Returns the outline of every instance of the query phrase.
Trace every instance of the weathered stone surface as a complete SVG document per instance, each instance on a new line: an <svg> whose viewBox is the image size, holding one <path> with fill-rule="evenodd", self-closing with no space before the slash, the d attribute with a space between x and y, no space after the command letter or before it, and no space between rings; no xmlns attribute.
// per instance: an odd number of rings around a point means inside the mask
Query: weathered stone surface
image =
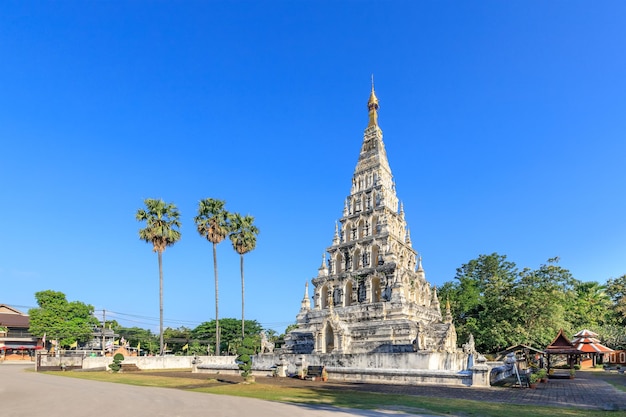
<svg viewBox="0 0 626 417"><path fill-rule="evenodd" d="M283 352L297 354L349 354L427 352L457 352L457 336L449 311L443 318L436 290L427 282L421 259L413 248L403 206L399 202L384 145L382 131L378 125L378 102L373 87L368 104L369 118L357 164L353 175L350 193L344 203L343 214L336 225L332 245L327 248L317 275L312 281L314 287L312 306L307 283L297 320L298 327L287 335Z"/></svg>

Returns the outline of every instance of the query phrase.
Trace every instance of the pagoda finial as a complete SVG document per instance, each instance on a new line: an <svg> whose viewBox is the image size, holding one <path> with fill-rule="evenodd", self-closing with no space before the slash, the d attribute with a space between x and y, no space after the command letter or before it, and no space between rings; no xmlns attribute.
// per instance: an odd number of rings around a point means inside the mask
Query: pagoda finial
<svg viewBox="0 0 626 417"><path fill-rule="evenodd" d="M446 300L446 308L445 323L452 323L453 319L452 318L451 309L449 299L449 297L447 297Z"/></svg>
<svg viewBox="0 0 626 417"><path fill-rule="evenodd" d="M418 266L417 270L419 271L423 271L422 262L422 256L420 255L418 259Z"/></svg>
<svg viewBox="0 0 626 417"><path fill-rule="evenodd" d="M377 111L379 107L378 100L375 93L374 86L374 78L372 73L372 84L371 93L368 101L369 119L369 123L367 127L378 126L377 121Z"/></svg>
<svg viewBox="0 0 626 417"><path fill-rule="evenodd" d="M305 311L310 309L310 300L308 290L308 280L305 284L305 291L303 299L301 303L301 311Z"/></svg>
<svg viewBox="0 0 626 417"><path fill-rule="evenodd" d="M433 286L432 298L431 303L431 307L436 310L440 315L440 304L439 299L437 293L437 287L435 286Z"/></svg>

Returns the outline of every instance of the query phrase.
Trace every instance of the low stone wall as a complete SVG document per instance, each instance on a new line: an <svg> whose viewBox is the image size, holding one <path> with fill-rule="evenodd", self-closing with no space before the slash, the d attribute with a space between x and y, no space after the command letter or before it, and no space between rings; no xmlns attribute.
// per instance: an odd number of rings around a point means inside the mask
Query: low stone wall
<svg viewBox="0 0 626 417"><path fill-rule="evenodd" d="M347 355L329 354L304 355L288 354L260 354L253 356L252 372L257 375L297 376L309 366L325 366L331 379L352 382L411 384L459 385L468 386L489 386L489 366L483 365L472 365L471 357L463 353L422 352L410 353L380 353ZM131 356L124 359L123 364L133 364L141 370L189 369L197 373L240 374L235 356L165 356L141 357ZM111 357L88 357L42 357L42 367L63 365L69 368L81 368L85 370L107 370L112 361Z"/></svg>
<svg viewBox="0 0 626 417"><path fill-rule="evenodd" d="M191 369L194 358L193 356L132 356L128 357L125 357L123 363L126 364L133 364L142 370L186 369ZM108 369L108 365L112 363L113 359L112 357L85 357L83 360L83 370L104 368Z"/></svg>
<svg viewBox="0 0 626 417"><path fill-rule="evenodd" d="M489 386L488 368L484 366L477 366L467 369L468 355L463 353L419 352L410 353L380 353L347 355L327 354L306 355L288 354L261 354L253 356L252 372L258 375L296 376L306 372L307 366L325 366L330 378L350 382L360 382L402 384L423 384L477 386ZM234 374L239 373L234 357L230 357L230 362L216 362L217 357L206 357L208 360L194 365L193 372Z"/></svg>

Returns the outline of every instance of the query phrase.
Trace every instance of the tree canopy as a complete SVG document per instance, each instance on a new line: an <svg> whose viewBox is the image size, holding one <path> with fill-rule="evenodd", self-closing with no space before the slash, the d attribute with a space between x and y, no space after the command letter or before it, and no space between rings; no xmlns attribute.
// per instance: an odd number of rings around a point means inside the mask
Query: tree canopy
<svg viewBox="0 0 626 417"><path fill-rule="evenodd" d="M236 348L240 343L242 339L241 334L241 321L234 318L224 318L220 320L220 331L221 335L220 342L220 350L227 351L230 353L236 352ZM201 340L210 344L215 344L216 337L215 320L202 323L191 331L191 337L196 340ZM264 328L255 320L245 320L245 337L258 337Z"/></svg>
<svg viewBox="0 0 626 417"><path fill-rule="evenodd" d="M586 328L599 333L607 345L616 348L626 341L626 332L615 325L623 323L624 317L620 312L620 302L626 302L623 295L626 288L626 277L608 281L606 288L595 281L583 282L576 280L568 270L558 265L559 258L552 258L535 270L527 268L520 271L513 262L508 261L505 255L495 254L481 255L458 268L454 281L445 283L439 290L440 298L449 300L459 340L465 340L473 333L478 351L496 352L516 344L525 344L541 348L550 343L561 328L569 335Z"/></svg>
<svg viewBox="0 0 626 417"><path fill-rule="evenodd" d="M30 309L28 313L30 317L30 325L29 332L36 337L42 337L46 334L48 340L58 340L61 346L68 346L75 342L86 342L91 338L98 321L93 314L95 310L93 306L77 301L68 302L64 293L48 290L34 293L39 307Z"/></svg>

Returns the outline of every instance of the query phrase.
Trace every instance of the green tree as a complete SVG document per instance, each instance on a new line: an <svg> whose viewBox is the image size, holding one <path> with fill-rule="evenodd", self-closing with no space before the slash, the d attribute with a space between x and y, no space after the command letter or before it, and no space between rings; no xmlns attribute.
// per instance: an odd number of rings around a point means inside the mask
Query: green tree
<svg viewBox="0 0 626 417"><path fill-rule="evenodd" d="M593 281L587 282L576 282L574 286L574 291L576 298L574 306L573 319L573 325L575 330L581 330L586 327L595 331L604 325L609 323L611 314L611 300L606 291L605 287L597 282Z"/></svg>
<svg viewBox="0 0 626 417"><path fill-rule="evenodd" d="M245 305L244 286L244 255L255 249L259 230L254 224L254 217L249 215L242 216L238 213L236 213L231 216L231 229L232 231L229 237L233 246L233 248L240 256L241 293L242 301L242 305L241 334L243 339L245 333L244 306Z"/></svg>
<svg viewBox="0 0 626 417"><path fill-rule="evenodd" d="M622 325L626 325L626 274L618 278L609 278L606 285L606 292L612 301L613 303L613 310L616 318Z"/></svg>
<svg viewBox="0 0 626 417"><path fill-rule="evenodd" d="M114 331L121 337L128 341L131 347L137 347L139 344L142 351L146 351L152 354L159 348L158 337L153 334L150 330L137 327L126 328L124 327L119 327Z"/></svg>
<svg viewBox="0 0 626 417"><path fill-rule="evenodd" d="M234 318L224 318L220 320L221 345L220 347L221 351L233 351L241 342L241 324L239 320ZM216 337L216 330L215 321L212 320L207 322L203 322L191 331L192 340L202 343L215 343ZM245 325L245 336L258 339L260 347L260 340L259 335L264 328L255 320L246 320Z"/></svg>
<svg viewBox="0 0 626 417"><path fill-rule="evenodd" d="M495 253L489 255L481 255L458 268L455 277L457 281L451 284L445 283L438 295L450 301L452 313L460 340L466 340L470 333L474 335L477 347L480 351L489 352L509 346L512 336L512 330L515 326L514 320L515 314L514 295L515 281L518 275L515 264L506 260L506 256Z"/></svg>
<svg viewBox="0 0 626 417"><path fill-rule="evenodd" d="M75 342L86 342L92 337L95 327L99 324L94 315L94 307L79 301L68 302L64 293L49 290L34 293L39 307L30 309L28 313L30 317L30 325L29 332L36 337L42 337L46 333L48 340L57 339L61 346L68 346Z"/></svg>
<svg viewBox="0 0 626 417"><path fill-rule="evenodd" d="M517 312L517 326L513 333L515 337L512 344L521 343L533 346L545 346L551 341L561 328L569 332L571 328L569 318L571 318L571 309L575 299L572 289L575 282L568 270L557 265L559 258L551 258L546 264L542 264L539 269L535 270L526 269L522 272L516 285L515 296L515 308Z"/></svg>
<svg viewBox="0 0 626 417"><path fill-rule="evenodd" d="M182 348L189 343L191 339L191 329L184 326L180 327L175 329L167 327L164 332L164 337L170 351L171 351L175 354L185 353Z"/></svg>
<svg viewBox="0 0 626 417"><path fill-rule="evenodd" d="M215 316L216 336L216 354L220 356L220 333L219 310L218 272L216 246L220 243L227 237L231 230L230 219L230 214L224 209L225 201L208 198L199 202L198 214L194 219L198 233L212 243L215 286L215 308L216 312Z"/></svg>
<svg viewBox="0 0 626 417"><path fill-rule="evenodd" d="M153 245L153 251L157 253L158 257L159 273L159 289L160 323L159 333L160 347L160 355L164 355L163 326L163 281L162 254L167 246L171 246L181 239L181 234L179 230L181 225L179 212L175 205L171 203L166 203L162 200L150 199L145 199L144 202L146 209L139 209L136 214L137 221L146 221L146 227L139 230L139 238Z"/></svg>

